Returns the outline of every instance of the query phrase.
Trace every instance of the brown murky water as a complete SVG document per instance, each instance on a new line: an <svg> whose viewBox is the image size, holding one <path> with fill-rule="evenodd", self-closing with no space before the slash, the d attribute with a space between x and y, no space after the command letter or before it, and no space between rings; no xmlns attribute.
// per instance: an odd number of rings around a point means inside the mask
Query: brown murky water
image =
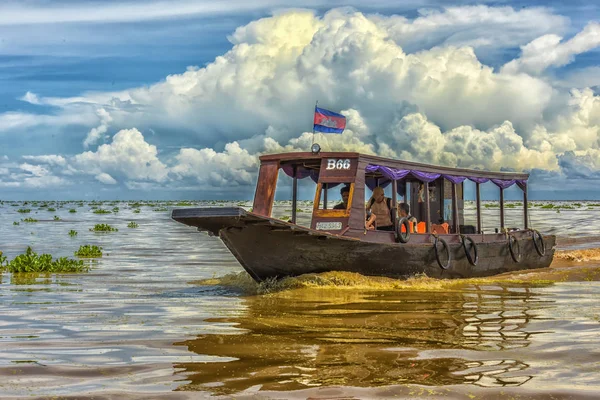
<svg viewBox="0 0 600 400"><path fill-rule="evenodd" d="M196 282L239 272L241 268L219 241L169 220L168 213L144 206L138 215L121 202L119 214L93 215L89 207L70 204L51 212L32 207L31 215L20 215L11 204L0 204L0 249L11 259L31 244L37 252L48 252L56 256L70 256L82 244L102 245L106 255L95 263L91 273L74 275L20 276L3 273L0 284L0 396L19 398L312 398L335 399L364 398L598 398L600 390L600 250L584 250L594 245L597 227L587 227L587 232L576 232L577 221L596 211L584 210L552 214L552 220L573 221L568 248L551 270L501 276L486 280L440 283L421 278L401 284L349 275L321 277L318 284L299 289L252 296L240 290L251 286L240 274L226 286ZM101 235L87 231L96 223L110 223L120 231ZM531 213L541 231L553 229L543 226L544 211ZM39 219L39 223L11 225L27 216ZM71 228L80 232L74 239L66 235ZM137 221L139 228L127 229L128 221ZM61 217L62 221L52 221L53 214ZM77 214L67 213L74 206Z"/></svg>

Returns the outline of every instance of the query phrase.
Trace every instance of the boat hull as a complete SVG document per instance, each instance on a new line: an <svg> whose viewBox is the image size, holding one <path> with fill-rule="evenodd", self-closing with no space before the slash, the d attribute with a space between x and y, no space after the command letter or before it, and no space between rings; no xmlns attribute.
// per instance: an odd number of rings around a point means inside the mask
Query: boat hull
<svg viewBox="0 0 600 400"><path fill-rule="evenodd" d="M204 209L174 210L173 218L178 221L218 235L248 273L258 282L268 279L331 271L342 271L355 272L364 275L400 278L422 273L435 278L463 278L488 276L513 271L548 267L554 256L555 236L544 236L546 250L544 256L538 256L531 235L526 231L515 233L519 243L521 258L518 263L513 260L506 240L484 240L483 235L472 235L476 238L479 260L475 266L470 263L457 236L447 238L451 261L447 269L441 268L436 258L433 235L418 235L421 240L404 244L392 242L386 243L330 234L247 213L243 209L227 208L218 213L214 208L209 216ZM442 251L442 245L437 244L442 259L447 259L446 253ZM502 235L491 235L498 239Z"/></svg>

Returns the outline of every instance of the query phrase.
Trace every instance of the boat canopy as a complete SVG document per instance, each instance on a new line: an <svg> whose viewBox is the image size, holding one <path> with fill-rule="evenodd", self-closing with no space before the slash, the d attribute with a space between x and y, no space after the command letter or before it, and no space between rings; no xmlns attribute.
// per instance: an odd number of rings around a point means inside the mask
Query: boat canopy
<svg viewBox="0 0 600 400"><path fill-rule="evenodd" d="M441 173L421 171L417 169L398 169L383 165L372 164L368 164L365 171L368 173L380 173L386 180L367 179L365 183L372 191L375 186L386 187L393 180L397 181L409 177L411 177L422 182L431 182L441 177L446 179L455 184L461 183L468 179L473 182L481 184L490 181L503 190L515 184L517 184L521 189L525 190L527 183L527 179L510 179L490 178L478 176L458 175L445 173ZM297 165L285 164L282 169L287 176L294 177L294 168L296 179L303 179L309 177L317 184L320 172L318 168L309 168Z"/></svg>

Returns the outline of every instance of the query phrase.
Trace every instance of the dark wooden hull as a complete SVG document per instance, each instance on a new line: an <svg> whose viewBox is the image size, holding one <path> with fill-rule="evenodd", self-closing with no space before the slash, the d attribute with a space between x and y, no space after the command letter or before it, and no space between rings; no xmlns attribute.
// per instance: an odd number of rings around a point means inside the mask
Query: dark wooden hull
<svg viewBox="0 0 600 400"><path fill-rule="evenodd" d="M544 236L546 247L545 255L541 256L536 252L530 232L522 231L512 233L518 240L521 253L521 262L513 262L505 235L470 235L477 244L479 260L475 267L469 263L458 235L443 235L450 248L451 260L449 269L442 269L437 262L432 235L413 235L407 244L393 242L393 233L383 232L347 232L342 236L314 230L246 212L240 208L174 209L172 217L177 221L218 235L248 273L258 282L271 278L278 278L331 271L348 271L367 275L399 278L421 273L438 278L460 278L488 276L510 271L549 267L554 254L555 236Z"/></svg>

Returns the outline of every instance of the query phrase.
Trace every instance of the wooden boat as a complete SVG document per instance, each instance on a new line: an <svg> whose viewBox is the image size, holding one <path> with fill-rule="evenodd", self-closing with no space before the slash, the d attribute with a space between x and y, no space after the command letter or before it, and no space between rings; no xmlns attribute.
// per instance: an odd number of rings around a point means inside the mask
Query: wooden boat
<svg viewBox="0 0 600 400"><path fill-rule="evenodd" d="M458 278L487 276L510 271L548 267L552 261L556 237L542 234L528 227L527 174L491 172L420 164L356 153L322 152L310 152L262 155L252 212L236 207L175 209L171 214L174 220L218 236L245 269L256 281L330 271L350 271L362 274L401 278L420 273L439 278ZM391 207L394 231L366 230L366 188L391 186L392 190ZM493 232L482 232L480 184L489 180L498 186L500 201L500 224ZM292 178L292 216L289 222L271 217L279 171L283 171ZM296 221L298 179L310 178L316 182L316 189L310 226L301 226ZM523 213L522 228L505 228L504 189L516 183L523 191ZM463 225L464 183L466 179L476 183L476 226ZM420 231L411 233L413 226L396 214L399 194L423 223ZM339 184L347 185L350 189L346 208L334 209L328 199L333 191L339 193Z"/></svg>

